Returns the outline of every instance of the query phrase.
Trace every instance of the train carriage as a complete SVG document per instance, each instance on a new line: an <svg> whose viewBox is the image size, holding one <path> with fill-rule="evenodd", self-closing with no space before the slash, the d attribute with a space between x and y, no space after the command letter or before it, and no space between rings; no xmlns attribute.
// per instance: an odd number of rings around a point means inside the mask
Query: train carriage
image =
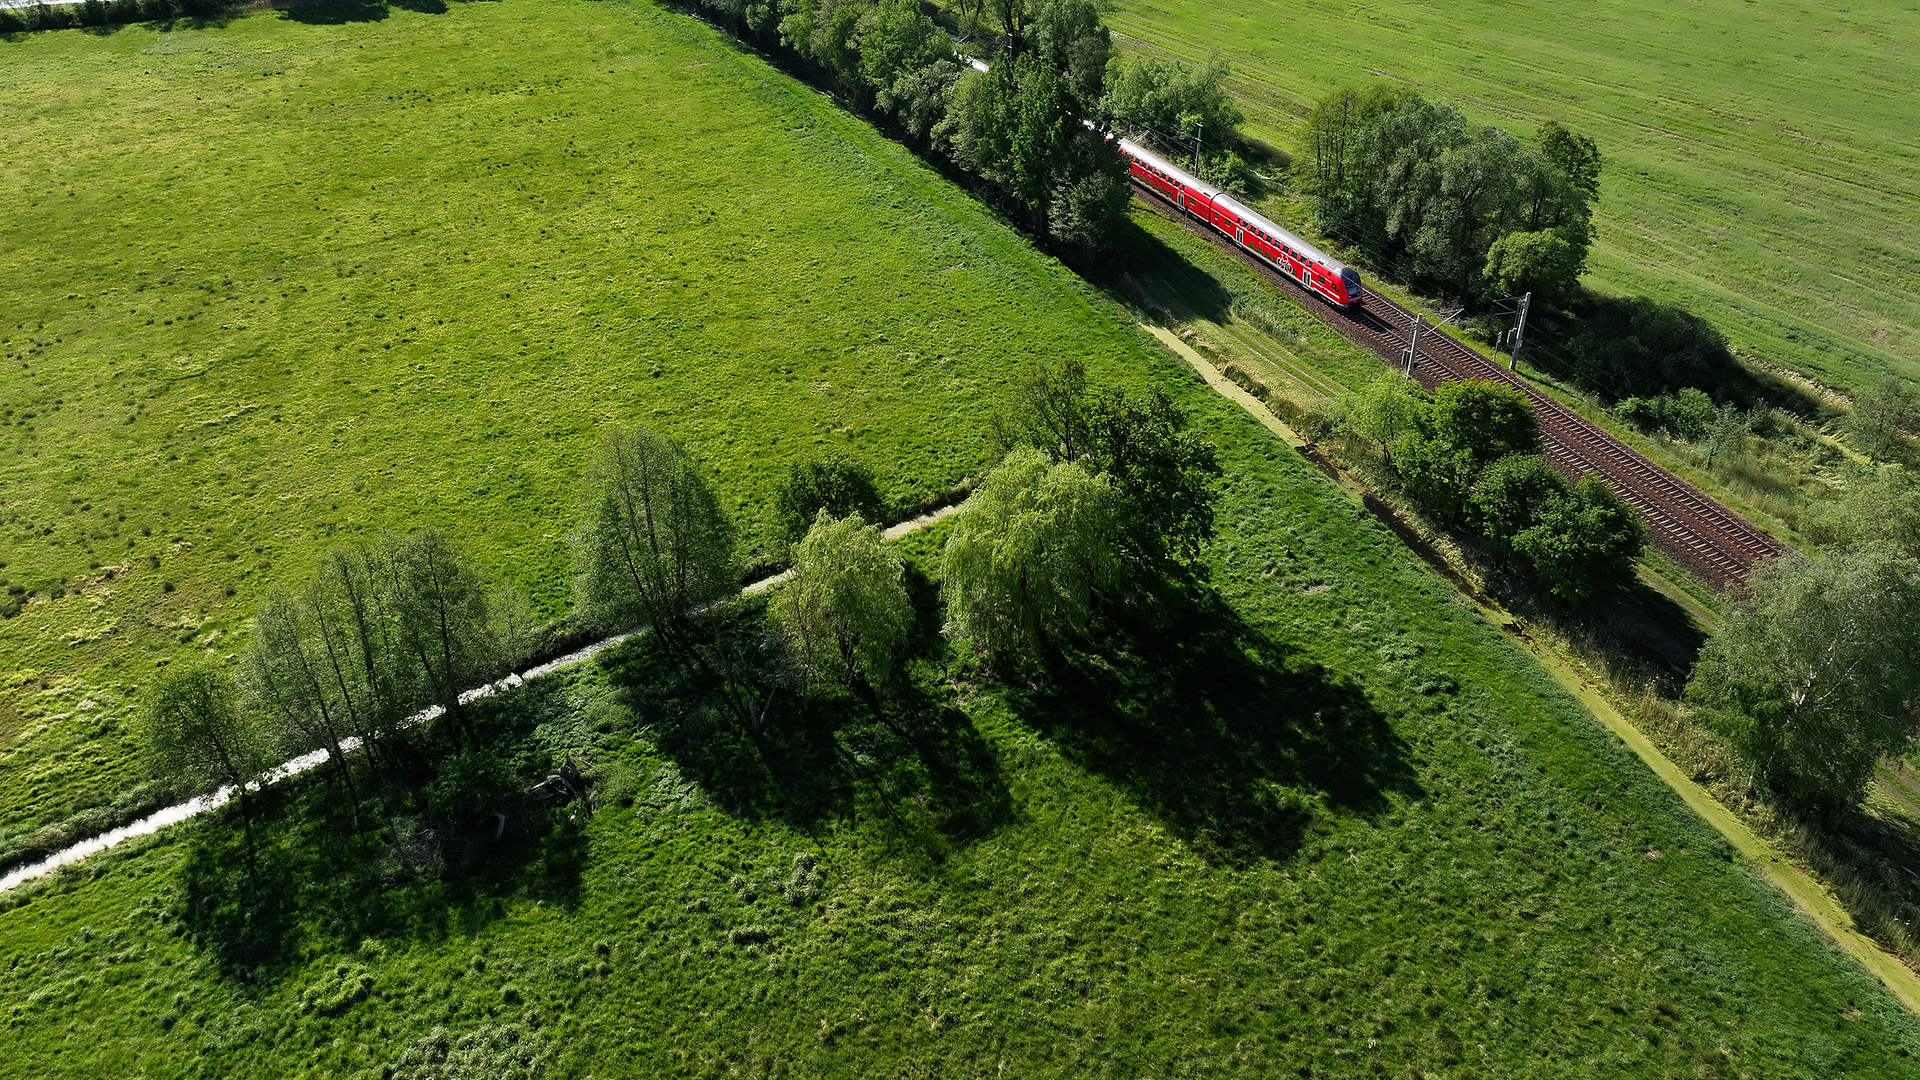
<svg viewBox="0 0 1920 1080"><path fill-rule="evenodd" d="M1341 309L1360 304L1363 293L1359 274L1223 192L1139 144L1122 138L1117 145L1128 161L1132 178L1233 239L1236 244Z"/></svg>

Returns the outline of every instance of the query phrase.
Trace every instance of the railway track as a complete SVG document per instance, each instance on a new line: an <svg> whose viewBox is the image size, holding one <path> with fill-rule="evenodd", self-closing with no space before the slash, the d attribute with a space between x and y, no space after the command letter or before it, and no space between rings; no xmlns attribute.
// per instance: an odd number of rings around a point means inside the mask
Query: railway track
<svg viewBox="0 0 1920 1080"><path fill-rule="evenodd" d="M1755 562L1787 553L1787 548L1702 491L1644 457L1601 428L1473 350L1436 331L1421 337L1411 374L1428 390L1441 383L1473 378L1497 381L1516 388L1529 399L1542 428L1544 458L1562 473L1574 478L1596 471L1648 522L1651 542L1673 560L1716 587L1742 583ZM1135 184L1147 206L1228 251L1346 336L1393 366L1405 363L1415 314L1378 293L1367 292L1364 306L1342 311L1241 249L1216 229L1192 217L1151 190Z"/></svg>

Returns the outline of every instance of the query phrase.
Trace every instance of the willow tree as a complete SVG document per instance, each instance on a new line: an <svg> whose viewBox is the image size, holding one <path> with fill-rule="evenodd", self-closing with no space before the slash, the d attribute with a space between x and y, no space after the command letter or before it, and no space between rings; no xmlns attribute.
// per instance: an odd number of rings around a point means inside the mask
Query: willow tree
<svg viewBox="0 0 1920 1080"><path fill-rule="evenodd" d="M1123 560L1115 538L1123 515L1119 497L1110 481L1079 462L1055 462L1029 446L1014 449L961 508L943 554L942 568L952 629L995 658L1017 662L1047 642L1085 631L1099 591L1117 581Z"/></svg>
<svg viewBox="0 0 1920 1080"><path fill-rule="evenodd" d="M823 510L794 550L794 577L773 597L772 612L810 679L838 683L860 691L872 701L874 688L885 681L912 627L913 609L904 584L904 567L898 556L884 545L880 530L854 514L836 519Z"/></svg>

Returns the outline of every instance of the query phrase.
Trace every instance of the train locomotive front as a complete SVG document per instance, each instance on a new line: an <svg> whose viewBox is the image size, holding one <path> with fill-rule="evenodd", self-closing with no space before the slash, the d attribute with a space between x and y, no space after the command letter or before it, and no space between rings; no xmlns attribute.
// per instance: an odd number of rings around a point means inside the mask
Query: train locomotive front
<svg viewBox="0 0 1920 1080"><path fill-rule="evenodd" d="M1134 141L1122 138L1117 145L1128 161L1132 178L1232 239L1234 243L1337 307L1345 309L1360 304L1364 293L1358 272L1326 254L1216 188Z"/></svg>

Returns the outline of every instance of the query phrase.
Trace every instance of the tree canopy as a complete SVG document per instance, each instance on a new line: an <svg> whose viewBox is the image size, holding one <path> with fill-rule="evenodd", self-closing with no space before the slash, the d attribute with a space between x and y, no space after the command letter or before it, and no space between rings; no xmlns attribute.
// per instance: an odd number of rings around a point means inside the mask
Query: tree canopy
<svg viewBox="0 0 1920 1080"><path fill-rule="evenodd" d="M1452 104L1423 99L1405 88L1378 86L1362 91L1338 89L1317 102L1309 118L1310 172L1320 226L1331 234L1367 248L1391 272L1469 300L1522 288L1565 297L1582 273L1593 236L1591 216L1602 160L1593 141L1551 122L1542 126L1531 148L1497 127L1473 124Z"/></svg>
<svg viewBox="0 0 1920 1080"><path fill-rule="evenodd" d="M1797 802L1828 806L1856 804L1863 798L1876 761L1912 749L1920 711L1920 561L1885 547L1873 546L1808 560L1793 558L1758 568L1749 582L1750 597L1731 606L1721 628L1702 650L1686 696L1707 711L1708 723L1725 737L1760 785Z"/></svg>
<svg viewBox="0 0 1920 1080"><path fill-rule="evenodd" d="M732 527L703 476L679 446L643 425L611 434L602 444L590 476L585 519L572 536L581 612L592 624L614 629L649 624L668 636L682 634L693 611L736 592L740 582Z"/></svg>
<svg viewBox="0 0 1920 1080"><path fill-rule="evenodd" d="M794 575L773 597L772 614L789 641L809 678L869 690L889 678L896 656L913 625L912 603L904 585L904 567L898 556L884 545L880 530L855 514L835 518L822 509L794 552Z"/></svg>
<svg viewBox="0 0 1920 1080"><path fill-rule="evenodd" d="M1137 571L1179 575L1194 571L1204 543L1213 536L1215 484L1221 472L1213 445L1191 430L1187 412L1158 388L1136 395L1118 387L1092 388L1083 363L1071 358L1055 368L1034 372L1020 382L1012 399L994 421L995 438L1003 447L1030 446L1058 462L1079 462L1111 481L1119 498L1118 546Z"/></svg>
<svg viewBox="0 0 1920 1080"><path fill-rule="evenodd" d="M1116 581L1121 557L1113 539L1120 514L1119 498L1109 480L1078 461L1053 461L1030 446L1013 449L963 505L943 552L942 569L951 629L997 660L1014 663L1030 658L1040 644L1084 631L1092 614L1096 592Z"/></svg>

